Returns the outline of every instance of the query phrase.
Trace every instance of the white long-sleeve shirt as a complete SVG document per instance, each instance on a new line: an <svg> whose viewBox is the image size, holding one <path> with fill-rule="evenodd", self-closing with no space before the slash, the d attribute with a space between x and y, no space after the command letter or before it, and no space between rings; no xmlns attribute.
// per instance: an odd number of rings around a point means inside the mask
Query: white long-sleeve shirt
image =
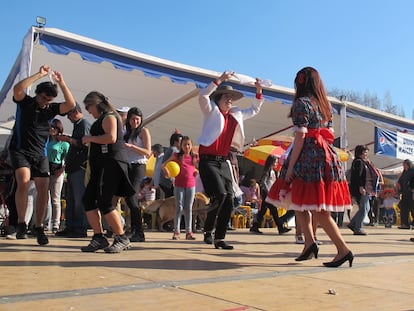
<svg viewBox="0 0 414 311"><path fill-rule="evenodd" d="M200 108L204 116L204 121L202 131L197 143L205 146L209 146L219 137L223 130L224 126L224 118L218 107L214 102L210 100L210 95L217 89L217 85L212 82L205 89L200 90L199 101ZM231 146L239 150L243 148L245 138L243 121L252 117L259 113L261 106L263 103L263 99L254 98L251 107L244 109L235 106L231 108L230 112L237 122L237 126L232 141Z"/></svg>

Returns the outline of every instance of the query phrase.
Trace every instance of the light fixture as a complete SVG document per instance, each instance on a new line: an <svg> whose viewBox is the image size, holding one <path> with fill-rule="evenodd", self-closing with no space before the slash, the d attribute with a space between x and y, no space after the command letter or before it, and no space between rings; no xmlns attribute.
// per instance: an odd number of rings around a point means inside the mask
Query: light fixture
<svg viewBox="0 0 414 311"><path fill-rule="evenodd" d="M38 16L36 18L37 27L42 28L46 25L46 18Z"/></svg>

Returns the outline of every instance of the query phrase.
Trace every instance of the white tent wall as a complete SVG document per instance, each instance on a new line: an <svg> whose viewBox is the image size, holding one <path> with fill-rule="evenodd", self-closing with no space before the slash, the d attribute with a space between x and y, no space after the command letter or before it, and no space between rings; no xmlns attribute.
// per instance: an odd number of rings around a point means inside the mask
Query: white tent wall
<svg viewBox="0 0 414 311"><path fill-rule="evenodd" d="M30 63L25 60L20 64L31 63L25 75L37 72L41 65L48 64L55 70L61 71L76 100L83 107L82 100L89 91L98 90L105 94L115 107L128 106L137 106L143 111L144 121L151 132L152 144L157 143L167 146L172 132L176 129L192 138L195 144L201 131L202 115L199 109L197 94L199 88L221 74L221 71L213 71L172 62L107 44L56 29L40 28L33 27L31 31L58 38L69 45L76 44L90 53L103 53L108 52L134 62L138 61L157 68L148 67L151 73L135 70L114 69L119 63L88 61L83 59L79 53L70 51L66 54L50 53L45 46L35 42L30 50ZM388 128L414 132L414 121L393 116L349 102L343 103L334 98L329 98L337 111L345 105L350 113L346 120L348 149L352 149L359 144L368 144L374 140L374 124ZM266 100L259 115L245 122L246 142L265 137L283 129L280 134L290 134L291 120L287 117L290 107L289 103L294 93L293 89L273 85L264 89ZM9 82L8 87L3 86L0 95L0 114L3 121L15 114L15 105L12 101L12 89ZM249 106L254 95L254 87L240 85L234 79L233 86L243 92L248 96L237 102L238 106L245 107ZM371 159L380 168L388 168L395 165L400 165L401 160L372 154ZM341 122L339 114L334 115L335 136L341 136ZM64 123L65 133L72 133L72 124L64 117L60 117ZM13 70L7 80L13 80L13 85L23 78L24 73L13 77ZM90 115L84 110L84 116L93 121ZM18 70L25 72L22 64ZM182 77L182 81L171 81ZM356 116L360 113L363 117L362 119ZM57 101L63 99L60 94ZM30 92L32 96L34 87Z"/></svg>

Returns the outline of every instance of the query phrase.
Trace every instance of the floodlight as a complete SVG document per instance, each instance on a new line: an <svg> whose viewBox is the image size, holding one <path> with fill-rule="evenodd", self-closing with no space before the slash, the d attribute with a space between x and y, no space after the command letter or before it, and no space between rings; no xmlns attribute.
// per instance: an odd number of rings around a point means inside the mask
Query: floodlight
<svg viewBox="0 0 414 311"><path fill-rule="evenodd" d="M36 18L37 26L41 28L45 26L46 24L46 18L38 16Z"/></svg>

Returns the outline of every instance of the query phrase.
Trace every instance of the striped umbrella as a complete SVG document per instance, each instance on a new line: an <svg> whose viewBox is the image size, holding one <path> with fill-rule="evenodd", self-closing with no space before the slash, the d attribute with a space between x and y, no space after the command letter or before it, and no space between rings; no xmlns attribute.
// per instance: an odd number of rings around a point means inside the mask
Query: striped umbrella
<svg viewBox="0 0 414 311"><path fill-rule="evenodd" d="M244 151L244 157L260 165L264 166L266 160L269 155L274 155L279 158L285 151L285 149L280 146L266 145L258 145L260 146L256 146L250 147Z"/></svg>

